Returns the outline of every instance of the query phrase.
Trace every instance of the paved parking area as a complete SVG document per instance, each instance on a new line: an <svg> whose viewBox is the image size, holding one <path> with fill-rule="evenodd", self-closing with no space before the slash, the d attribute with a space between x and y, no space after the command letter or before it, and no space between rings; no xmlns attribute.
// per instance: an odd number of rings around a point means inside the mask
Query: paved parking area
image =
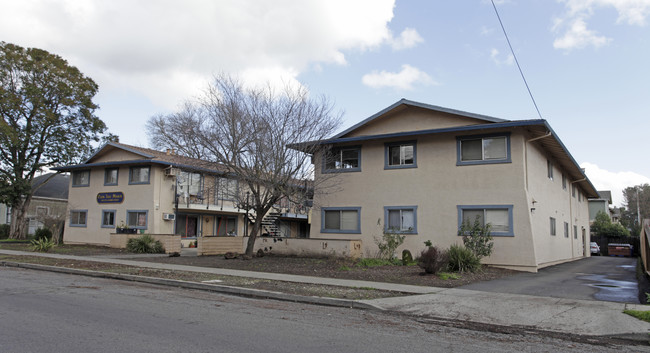
<svg viewBox="0 0 650 353"><path fill-rule="evenodd" d="M638 296L638 286L635 274L636 258L610 257L591 257L580 260L544 268L537 273L522 273L510 277L467 285L458 288L465 289L501 293L521 294L572 299L595 300L629 303L639 303Z"/></svg>

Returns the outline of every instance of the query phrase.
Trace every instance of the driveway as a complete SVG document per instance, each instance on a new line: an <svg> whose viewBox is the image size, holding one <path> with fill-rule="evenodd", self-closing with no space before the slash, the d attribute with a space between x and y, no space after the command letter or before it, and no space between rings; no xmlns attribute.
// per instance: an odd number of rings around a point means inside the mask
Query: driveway
<svg viewBox="0 0 650 353"><path fill-rule="evenodd" d="M510 277L489 281L470 284L458 288L500 293L522 294L561 298L595 300L631 303L639 303L638 296L638 287L635 274L636 258L611 257L591 257L580 260L553 266L542 269L537 273L522 273Z"/></svg>

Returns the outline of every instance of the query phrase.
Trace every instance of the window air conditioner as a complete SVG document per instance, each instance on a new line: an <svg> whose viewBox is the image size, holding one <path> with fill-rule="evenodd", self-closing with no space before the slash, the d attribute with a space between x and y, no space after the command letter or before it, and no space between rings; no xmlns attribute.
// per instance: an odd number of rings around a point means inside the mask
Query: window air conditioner
<svg viewBox="0 0 650 353"><path fill-rule="evenodd" d="M171 220L171 221L175 220L175 214L165 213L163 213L163 220Z"/></svg>

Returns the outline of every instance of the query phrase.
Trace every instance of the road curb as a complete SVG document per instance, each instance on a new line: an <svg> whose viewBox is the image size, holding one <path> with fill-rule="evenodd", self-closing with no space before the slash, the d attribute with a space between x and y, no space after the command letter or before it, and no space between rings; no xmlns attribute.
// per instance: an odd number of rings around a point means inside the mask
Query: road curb
<svg viewBox="0 0 650 353"><path fill-rule="evenodd" d="M0 265L4 267L12 267L86 276L101 278L112 279L183 288L207 291L263 299L271 299L294 302L327 306L354 308L359 309L385 311L384 309L374 305L354 300L320 297L305 296L293 294L255 289L220 285L186 281L143 276L87 270L36 264L2 261Z"/></svg>

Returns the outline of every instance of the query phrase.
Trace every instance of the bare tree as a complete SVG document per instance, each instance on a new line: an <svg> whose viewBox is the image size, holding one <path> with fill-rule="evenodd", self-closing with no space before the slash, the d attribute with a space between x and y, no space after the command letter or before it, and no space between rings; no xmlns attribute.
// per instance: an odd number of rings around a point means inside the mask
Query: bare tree
<svg viewBox="0 0 650 353"><path fill-rule="evenodd" d="M280 199L305 194L306 180L313 186L314 167L309 158L320 149L319 141L333 134L341 124L341 114L333 112L333 106L326 97L311 98L304 87L286 87L278 93L269 84L263 88L247 88L239 81L229 76L223 75L217 77L197 102L186 104L182 113L152 117L148 123L150 139L160 136L171 136L157 142L159 148L173 148L192 154L188 144L197 144L202 152L201 156L220 164L247 189L250 195L249 205L254 214L255 222L247 244L246 254L252 257L255 241L261 230L263 218ZM178 136L172 131L161 131L170 124L192 131L193 136L189 138Z"/></svg>

